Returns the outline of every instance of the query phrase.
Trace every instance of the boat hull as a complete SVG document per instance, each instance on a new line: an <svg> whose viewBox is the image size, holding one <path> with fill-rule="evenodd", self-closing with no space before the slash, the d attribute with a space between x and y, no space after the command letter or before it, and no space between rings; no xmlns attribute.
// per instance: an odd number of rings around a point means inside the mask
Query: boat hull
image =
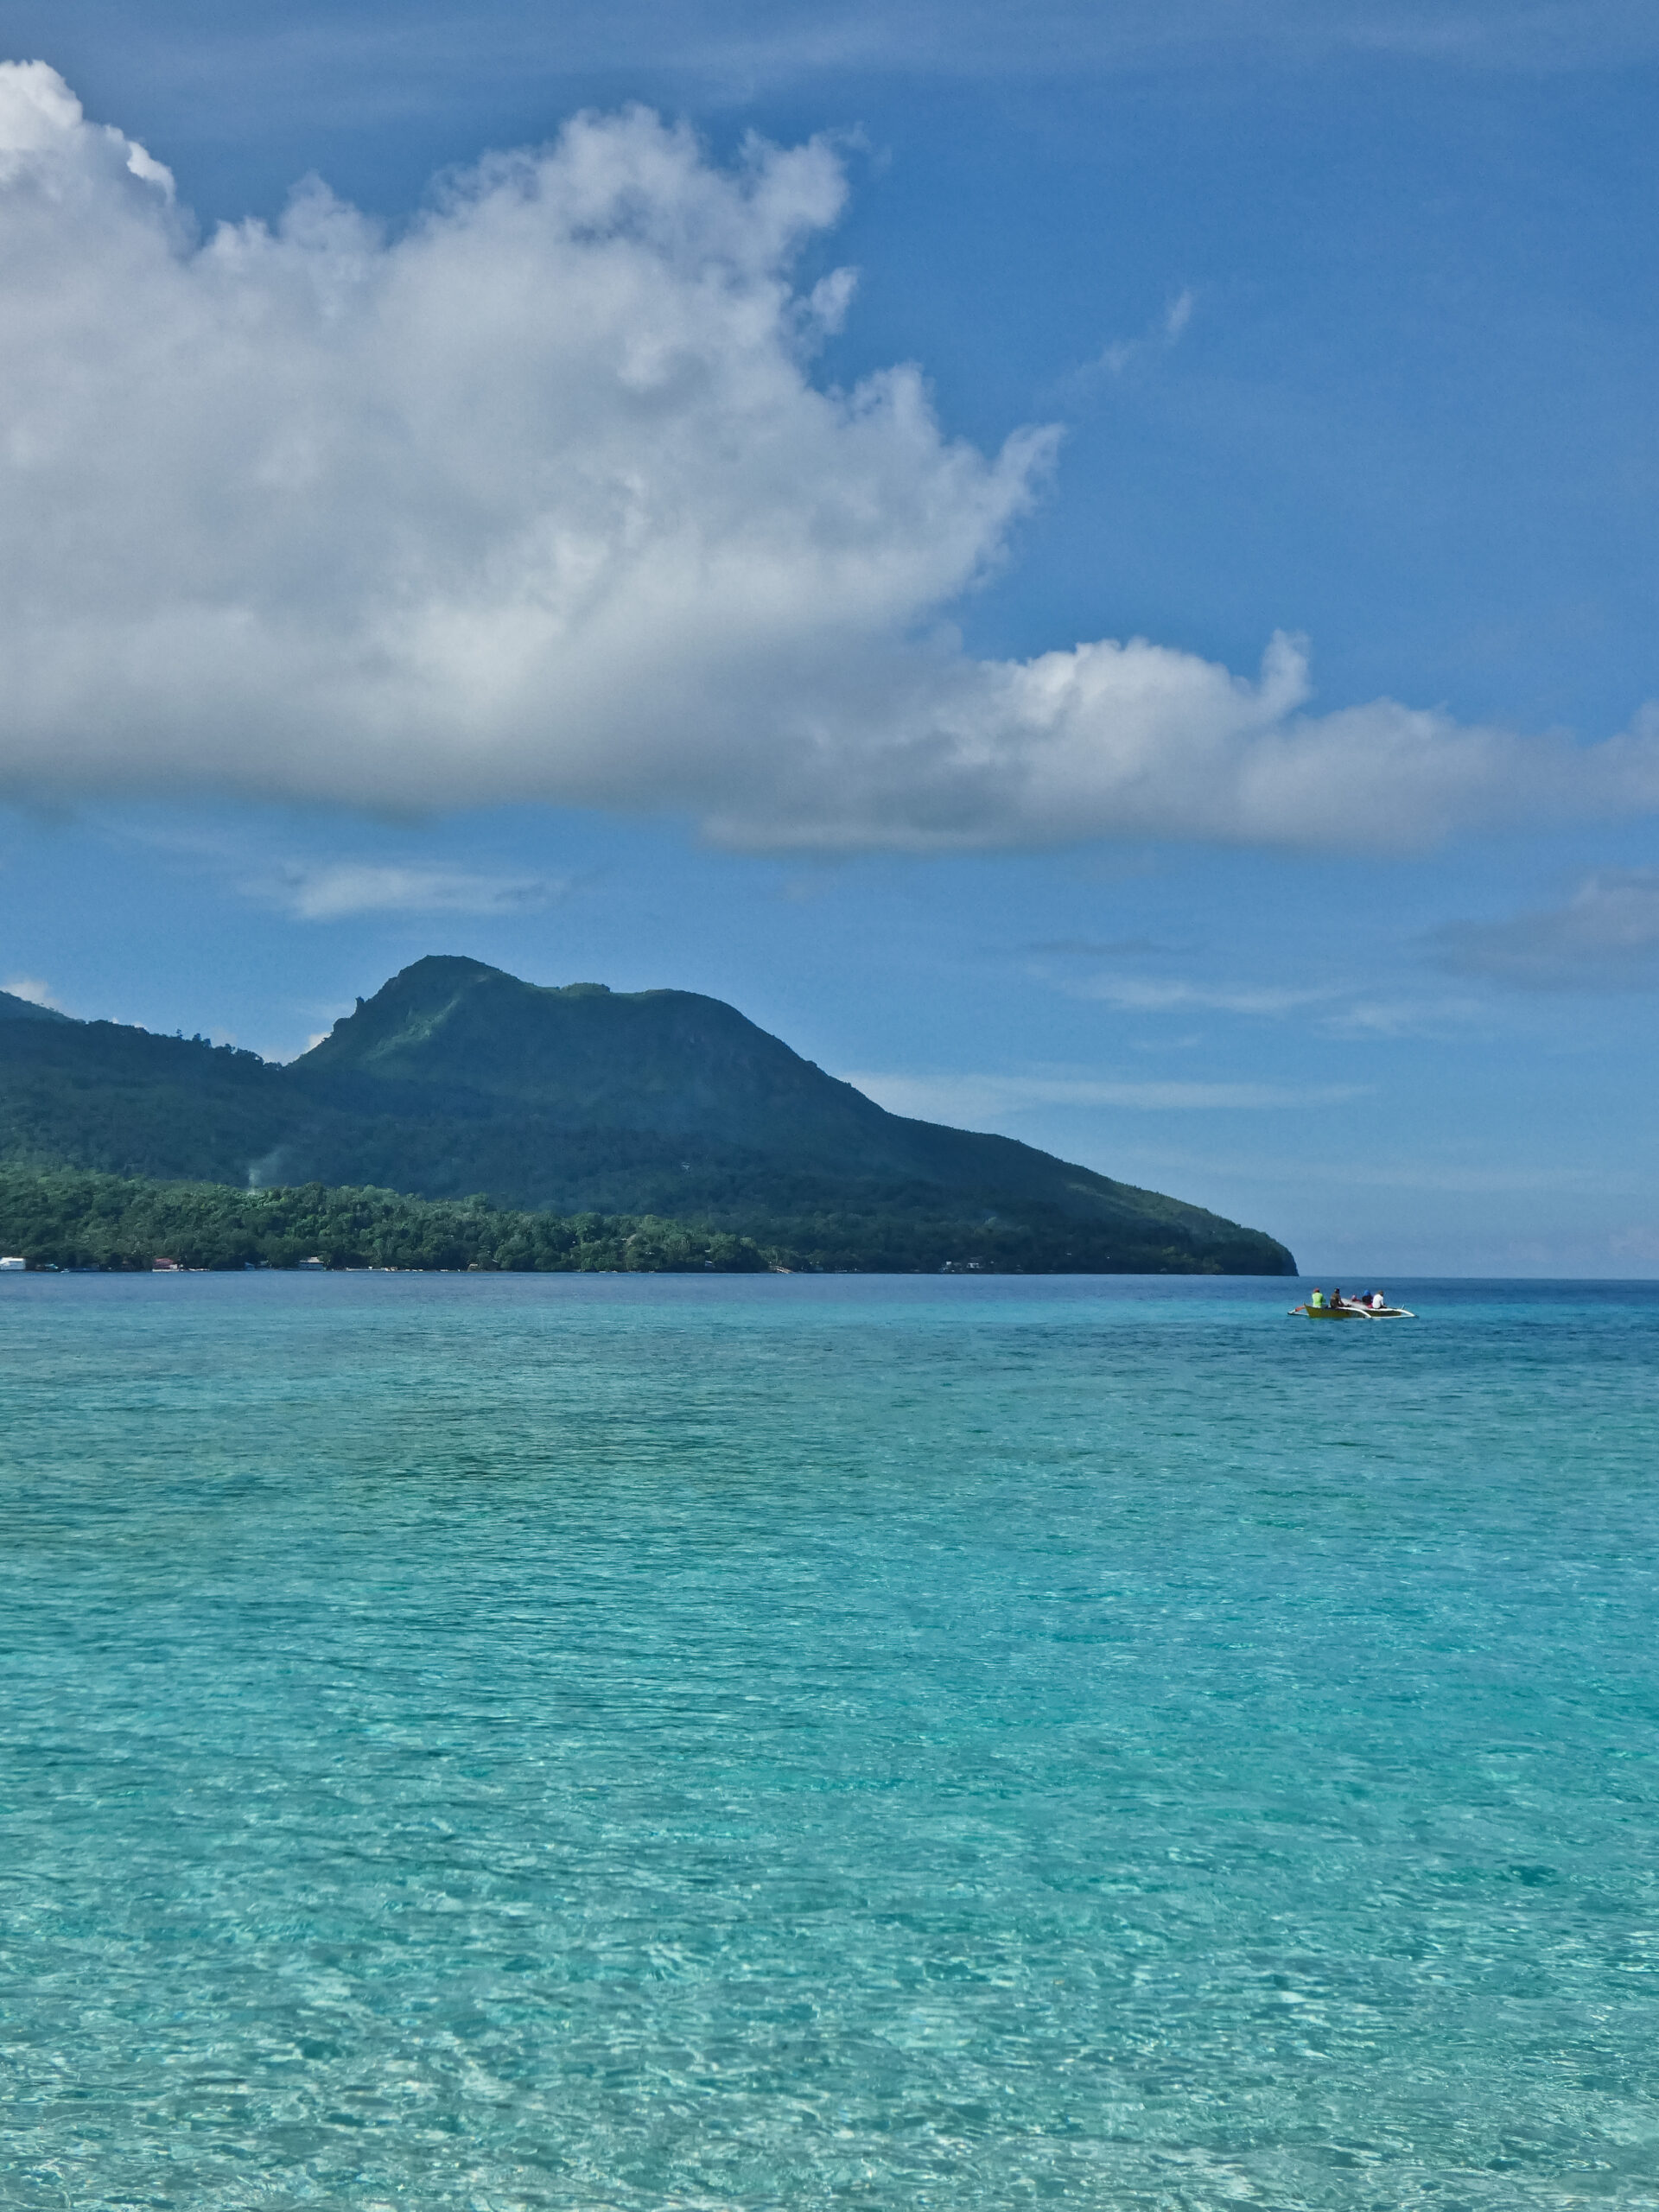
<svg viewBox="0 0 1659 2212"><path fill-rule="evenodd" d="M1345 1302L1339 1306L1324 1306L1317 1308L1302 1305L1289 1310L1291 1318L1306 1318L1311 1320L1349 1320L1361 1319L1372 1321L1416 1317L1409 1309L1389 1307L1376 1308Z"/></svg>

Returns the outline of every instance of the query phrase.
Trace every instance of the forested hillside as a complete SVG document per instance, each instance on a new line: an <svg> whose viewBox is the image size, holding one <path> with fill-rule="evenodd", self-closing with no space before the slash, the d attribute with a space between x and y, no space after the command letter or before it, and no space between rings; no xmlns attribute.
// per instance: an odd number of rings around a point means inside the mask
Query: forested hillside
<svg viewBox="0 0 1659 2212"><path fill-rule="evenodd" d="M431 1202L382 1191L306 1185L253 1192L219 1185L120 1178L82 1171L0 1168L0 1248L38 1268L145 1270L163 1255L191 1269L292 1268L316 1257L327 1267L521 1271L758 1272L769 1262L752 1242L670 1222L588 1214L569 1219L537 1212L503 1211L480 1198L463 1203Z"/></svg>
<svg viewBox="0 0 1659 2212"><path fill-rule="evenodd" d="M373 1188L443 1200L484 1193L495 1205L527 1211L664 1217L791 1252L800 1265L905 1270L957 1265L1032 1271L1294 1274L1292 1256L1271 1237L1174 1198L1127 1185L1002 1136L966 1132L891 1115L719 1001L680 991L614 994L596 984L542 988L471 960L429 957L401 972L302 1058L283 1067L230 1048L108 1023L69 1021L13 1000L0 1005L0 1161L261 1189L302 1184Z"/></svg>

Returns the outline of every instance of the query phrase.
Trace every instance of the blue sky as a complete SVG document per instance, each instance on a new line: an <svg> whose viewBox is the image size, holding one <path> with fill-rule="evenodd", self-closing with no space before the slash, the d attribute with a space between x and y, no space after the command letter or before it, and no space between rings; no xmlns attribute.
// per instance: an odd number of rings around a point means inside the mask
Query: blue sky
<svg viewBox="0 0 1659 2212"><path fill-rule="evenodd" d="M1624 5L459 8L1 4L0 88L0 976L67 1007L289 1053L423 951L467 950L536 979L711 990L899 1109L1001 1129L1274 1230L1318 1271L1649 1274L1659 1268L1651 995L1659 982L1655 102L1659 22Z"/></svg>

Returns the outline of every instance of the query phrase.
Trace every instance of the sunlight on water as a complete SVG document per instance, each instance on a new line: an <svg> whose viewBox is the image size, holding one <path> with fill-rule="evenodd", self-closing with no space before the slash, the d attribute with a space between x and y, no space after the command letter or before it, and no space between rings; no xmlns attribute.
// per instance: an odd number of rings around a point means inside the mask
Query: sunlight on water
<svg viewBox="0 0 1659 2212"><path fill-rule="evenodd" d="M5 1364L3 2138L0 2203L29 2207L618 2208L1319 2207L1659 2206L1659 1607L1656 1590L1659 1288L1415 1286L1417 1323L1319 1329L1284 1319L1295 1291L1270 1282L24 1277L0 1284Z"/></svg>

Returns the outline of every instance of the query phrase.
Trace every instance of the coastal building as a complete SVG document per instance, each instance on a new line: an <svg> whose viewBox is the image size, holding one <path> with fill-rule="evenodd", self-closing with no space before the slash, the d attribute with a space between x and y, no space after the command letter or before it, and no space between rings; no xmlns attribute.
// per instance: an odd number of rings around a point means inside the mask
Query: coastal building
<svg viewBox="0 0 1659 2212"><path fill-rule="evenodd" d="M152 1259L151 1272L180 1272L184 1271L182 1263L175 1259L163 1256L156 1256Z"/></svg>
<svg viewBox="0 0 1659 2212"><path fill-rule="evenodd" d="M0 1256L0 1270L24 1270L28 1263L23 1256Z"/></svg>

